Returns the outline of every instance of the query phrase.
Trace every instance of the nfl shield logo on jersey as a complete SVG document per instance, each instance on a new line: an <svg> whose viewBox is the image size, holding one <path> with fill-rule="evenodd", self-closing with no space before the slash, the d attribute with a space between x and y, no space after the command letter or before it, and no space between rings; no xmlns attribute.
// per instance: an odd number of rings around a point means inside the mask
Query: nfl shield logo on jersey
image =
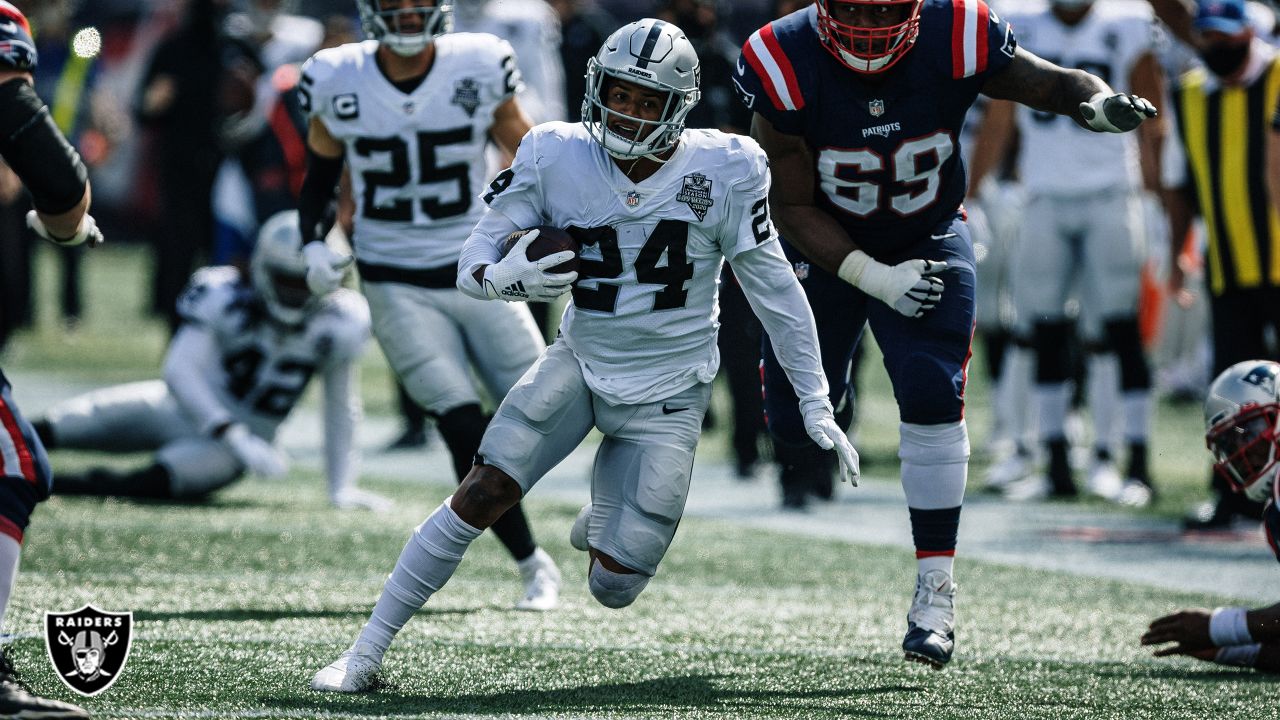
<svg viewBox="0 0 1280 720"><path fill-rule="evenodd" d="M881 99L870 100L868 104L869 112L872 117L881 117L885 111L885 102Z"/></svg>
<svg viewBox="0 0 1280 720"><path fill-rule="evenodd" d="M131 646L132 612L115 613L100 610L89 604L77 610L65 613L45 612L45 622L47 651L57 675L72 691L87 696L96 695L108 689L118 678L128 658Z"/></svg>
<svg viewBox="0 0 1280 720"><path fill-rule="evenodd" d="M801 261L794 263L794 271L797 279L802 281L808 278L810 273L810 265L806 262Z"/></svg>
<svg viewBox="0 0 1280 720"><path fill-rule="evenodd" d="M634 191L629 191L625 199L626 205L629 207L637 207L640 201L640 196L638 192Z"/></svg>

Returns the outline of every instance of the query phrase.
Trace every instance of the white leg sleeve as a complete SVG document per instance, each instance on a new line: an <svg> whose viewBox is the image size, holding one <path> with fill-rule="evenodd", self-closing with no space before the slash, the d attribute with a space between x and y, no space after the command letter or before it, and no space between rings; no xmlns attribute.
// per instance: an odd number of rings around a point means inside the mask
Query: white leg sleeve
<svg viewBox="0 0 1280 720"><path fill-rule="evenodd" d="M965 420L937 425L901 424L899 457L901 461L902 482L908 507L923 510L953 508L962 505L967 476L970 447Z"/></svg>
<svg viewBox="0 0 1280 720"><path fill-rule="evenodd" d="M417 527L402 552L366 625L356 643L364 642L374 647L380 655L386 651L394 637L414 613L437 591L442 588L455 571L469 544L483 532L465 523L450 507L450 498Z"/></svg>
<svg viewBox="0 0 1280 720"><path fill-rule="evenodd" d="M1115 421L1118 415L1120 395L1119 382L1119 364L1117 356L1113 353L1091 354L1088 360L1088 376L1087 387L1088 401L1094 427L1094 448L1103 448L1115 452Z"/></svg>

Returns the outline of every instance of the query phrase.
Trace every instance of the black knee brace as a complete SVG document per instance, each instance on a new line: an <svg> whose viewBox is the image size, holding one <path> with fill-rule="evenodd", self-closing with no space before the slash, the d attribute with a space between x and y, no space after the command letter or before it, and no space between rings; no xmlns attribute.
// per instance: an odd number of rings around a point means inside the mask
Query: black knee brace
<svg viewBox="0 0 1280 720"><path fill-rule="evenodd" d="M1136 318L1121 319L1105 322L1105 330L1109 343L1116 352L1120 368L1120 381L1122 391L1145 390L1151 387L1150 369L1141 344L1141 336Z"/></svg>
<svg viewBox="0 0 1280 720"><path fill-rule="evenodd" d="M1038 383L1046 384L1066 382L1071 376L1072 367L1071 356L1071 344L1073 325L1070 321L1058 321L1054 322L1036 322L1034 332L1033 345L1037 352L1037 366L1036 379Z"/></svg>

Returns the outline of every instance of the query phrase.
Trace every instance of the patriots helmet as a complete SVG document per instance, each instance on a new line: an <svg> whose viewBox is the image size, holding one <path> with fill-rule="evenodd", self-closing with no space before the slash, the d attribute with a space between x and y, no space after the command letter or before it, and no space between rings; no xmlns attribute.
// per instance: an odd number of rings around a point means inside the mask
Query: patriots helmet
<svg viewBox="0 0 1280 720"><path fill-rule="evenodd" d="M646 18L623 26L607 38L594 58L588 61L585 96L582 107L582 121L588 132L612 156L620 159L653 158L675 146L683 130L687 116L701 98L699 58L692 44L677 26L658 19ZM606 100L612 81L621 80L662 93L667 98L658 121L649 121L610 110ZM637 126L637 132L629 137L612 130L609 124L617 122Z"/></svg>
<svg viewBox="0 0 1280 720"><path fill-rule="evenodd" d="M397 54L406 57L416 55L432 43L436 37L450 32L452 28L453 1L448 0L356 0L363 30L367 37L376 40Z"/></svg>
<svg viewBox="0 0 1280 720"><path fill-rule="evenodd" d="M1215 460L1214 471L1220 475L1237 491L1256 501L1264 501L1274 495L1277 474L1280 469L1280 440L1276 428L1280 420L1280 363L1258 360L1236 363L1221 373L1211 384L1205 402L1206 443Z"/></svg>
<svg viewBox="0 0 1280 720"><path fill-rule="evenodd" d="M0 0L0 67L21 71L33 71L37 64L37 53L32 36L31 28L27 19L19 9L9 2Z"/></svg>
<svg viewBox="0 0 1280 720"><path fill-rule="evenodd" d="M859 73L873 74L885 71L901 60L914 44L918 36L923 0L817 0L817 23L820 40L823 47L845 66Z"/></svg>
<svg viewBox="0 0 1280 720"><path fill-rule="evenodd" d="M269 314L284 325L300 325L319 304L320 297L311 292L306 281L307 264L302 252L303 243L296 209L275 214L264 223L259 232L250 263L250 274L253 286L263 300Z"/></svg>

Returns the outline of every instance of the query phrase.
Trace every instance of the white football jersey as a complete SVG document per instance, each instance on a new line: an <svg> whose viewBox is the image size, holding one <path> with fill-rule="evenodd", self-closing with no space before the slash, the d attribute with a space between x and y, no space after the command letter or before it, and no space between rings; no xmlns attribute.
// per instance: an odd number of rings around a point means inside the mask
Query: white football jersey
<svg viewBox="0 0 1280 720"><path fill-rule="evenodd" d="M768 210L769 172L765 154L752 139L711 130L685 130L673 156L653 176L637 184L631 182L580 123L548 123L535 127L522 141L513 166L497 176L484 200L520 227L547 225L566 228L581 242L579 277L559 329L581 363L589 386L611 404L652 402L715 376L719 361L716 345L718 281L723 260L777 238Z"/></svg>
<svg viewBox="0 0 1280 720"><path fill-rule="evenodd" d="M516 52L517 62L526 87L517 96L522 107L535 123L569 119L578 116L579 108L566 108L564 64L559 51L561 45L560 24L557 14L544 0L501 1L484 3L482 7L471 10L457 4L454 11L454 30L461 32L489 33L510 42ZM581 74L586 72L584 67L574 69Z"/></svg>
<svg viewBox="0 0 1280 720"><path fill-rule="evenodd" d="M1047 3L1022 3L1002 14L1014 28L1020 45L1031 52L1062 67L1081 69L1101 78L1118 92L1130 92L1130 74L1138 59L1146 53L1157 54L1159 33L1150 4L1142 0L1097 0L1084 18L1074 26L1065 25L1053 15ZM1017 105L1017 124L1021 139L1019 162L1020 178L1031 194L1084 194L1115 187L1136 188L1142 184L1136 133L1095 133L1077 126L1070 118Z"/></svg>
<svg viewBox="0 0 1280 720"><path fill-rule="evenodd" d="M362 295L343 288L327 296L302 326L288 327L272 321L251 286L241 281L239 270L225 266L198 270L178 302L178 312L184 321L201 325L214 336L219 355L219 376L207 379L215 396L236 418L268 437L293 408L313 374L337 363L353 362L359 356L370 330L369 308Z"/></svg>
<svg viewBox="0 0 1280 720"><path fill-rule="evenodd" d="M455 263L462 245L485 209L475 198L488 180L484 152L495 109L521 89L521 79L510 43L487 34L449 33L435 39L435 62L423 82L409 94L397 89L379 69L375 58L378 42L371 40L319 51L303 66L299 92L305 112L321 120L329 132L344 144L356 206L353 247L362 262L413 269L437 268Z"/></svg>

